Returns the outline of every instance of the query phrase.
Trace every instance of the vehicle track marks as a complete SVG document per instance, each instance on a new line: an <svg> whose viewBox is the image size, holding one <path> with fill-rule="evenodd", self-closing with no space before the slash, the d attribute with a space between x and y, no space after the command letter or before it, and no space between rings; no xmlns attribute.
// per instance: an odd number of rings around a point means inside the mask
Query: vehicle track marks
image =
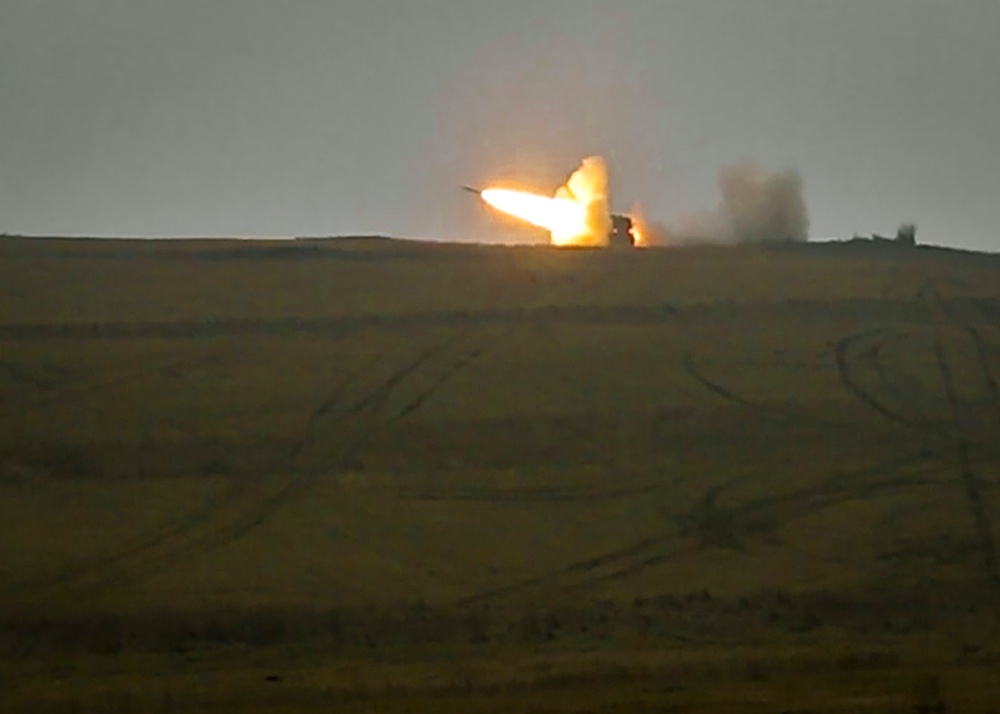
<svg viewBox="0 0 1000 714"><path fill-rule="evenodd" d="M868 341L876 337L883 337L875 347L877 356L879 347L885 340L892 339L894 335L884 328L875 328L847 336L839 340L835 346L835 358L839 377L843 386L862 403L891 422L916 430L925 431L933 427L931 423L913 418L886 404L862 385L855 373L854 367L855 353Z"/></svg>
<svg viewBox="0 0 1000 714"><path fill-rule="evenodd" d="M281 461L290 467L292 473L276 487L266 490L240 482L226 496L189 513L175 523L121 550L62 569L57 573L16 583L0 591L0 597L58 591L81 597L98 595L110 587L140 580L196 555L214 551L243 537L258 527L283 506L306 491L320 475L347 465L354 459L373 429L390 424L417 411L436 390L480 357L490 345L519 327L520 321L511 323L490 341L466 351L404 406L397 415L380 416L395 390L429 363L460 343L482 337L479 323L459 320L456 327L446 338L431 345L403 364L356 402L343 409L343 397L352 382L353 372L310 414L301 443L282 454ZM325 448L326 455L307 453L320 443L331 419L338 438L332 448ZM550 289L539 294L540 299L552 298ZM494 295L490 304L495 305L499 295ZM371 365L363 364L355 372Z"/></svg>
<svg viewBox="0 0 1000 714"><path fill-rule="evenodd" d="M181 563L190 558L218 550L244 537L266 522L275 512L307 490L318 476L340 467L354 458L373 424L357 418L359 414L374 420L376 411L397 385L421 368L426 362L446 348L455 338L450 337L423 350L402 365L366 394L350 411L354 417L347 425L338 419L345 435L334 447L330 456L314 458L303 464L303 455L318 440L322 422L336 411L337 396L345 393L351 379L345 379L330 397L313 412L306 426L304 439L294 451L284 458L292 467L291 475L269 491L244 489L230 502L221 504L215 511L205 511L201 519L171 533L172 541L160 537L151 547L115 559L116 568L106 568L104 573L84 573L90 576L73 584L59 583L81 597L94 597L110 587L138 581Z"/></svg>
<svg viewBox="0 0 1000 714"><path fill-rule="evenodd" d="M718 498L735 484L735 480L711 486L690 510L666 515L668 526L632 543L572 562L556 570L483 591L457 601L456 605L467 606L524 594L578 591L637 574L648 568L670 562L678 557L716 547L740 550L744 548L746 539L772 533L795 520L847 502L894 491L940 485L942 480L932 477L940 454L922 449L914 453L898 456L861 468L834 473L816 484L773 496L755 498L727 507L718 506Z"/></svg>
<svg viewBox="0 0 1000 714"><path fill-rule="evenodd" d="M944 328L950 325L959 327L972 337L969 325L958 319L954 313L948 310L947 302L936 288L929 286L919 294L932 318L934 329L934 352L944 391L951 407L954 426L954 447L958 472L970 509L981 548L984 563L994 596L994 604L1000 611L1000 565L990 517L983 496L980 481L972 469L970 455L970 440L963 429L965 405L959 399L955 376L948 359L945 344ZM974 350L979 356L979 365L984 374L992 396L995 385L988 360L979 341L973 336Z"/></svg>
<svg viewBox="0 0 1000 714"><path fill-rule="evenodd" d="M793 409L748 398L737 393L730 388L706 376L698 366L691 353L685 353L682 358L681 364L685 373L704 389L731 403L799 422L811 422L831 428L853 430L854 425L847 422L828 418L813 414L805 414Z"/></svg>

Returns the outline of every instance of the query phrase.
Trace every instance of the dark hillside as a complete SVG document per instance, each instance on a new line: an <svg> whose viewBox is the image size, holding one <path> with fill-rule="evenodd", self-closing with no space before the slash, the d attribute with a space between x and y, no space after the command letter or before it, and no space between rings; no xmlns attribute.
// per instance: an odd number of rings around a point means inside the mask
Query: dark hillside
<svg viewBox="0 0 1000 714"><path fill-rule="evenodd" d="M888 251L851 246L697 247L624 252L429 244L388 240L116 242L10 239L0 244L0 644L12 656L42 651L157 652L233 644L264 648L323 645L341 651L485 645L512 653L544 644L572 654L608 649L609 662L634 646L765 647L765 677L790 671L793 645L828 663L863 650L857 668L905 669L917 641L982 658L996 656L990 633L1000 604L1000 288L1000 263L993 257L919 249ZM657 660L648 666L710 674L709 665ZM495 680L486 669L469 674L472 688ZM573 654L552 669L574 679ZM425 692L401 672L395 686Z"/></svg>

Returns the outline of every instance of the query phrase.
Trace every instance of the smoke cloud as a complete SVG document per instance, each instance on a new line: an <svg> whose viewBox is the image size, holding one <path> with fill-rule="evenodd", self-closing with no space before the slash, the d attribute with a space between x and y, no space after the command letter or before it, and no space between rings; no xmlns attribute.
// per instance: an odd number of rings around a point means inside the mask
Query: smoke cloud
<svg viewBox="0 0 1000 714"><path fill-rule="evenodd" d="M647 221L640 208L633 210L633 218L644 243L649 245L682 244L703 242L720 243L771 243L808 240L809 221L801 177L795 169L789 169L773 172L766 171L749 159L719 168L718 181L721 197L719 204L714 210L682 214L665 223Z"/></svg>
<svg viewBox="0 0 1000 714"><path fill-rule="evenodd" d="M802 181L797 171L789 169L769 174L751 161L744 162L724 167L719 171L719 184L722 195L721 213L735 241L757 243L779 241L803 241L807 239L809 223L802 188Z"/></svg>

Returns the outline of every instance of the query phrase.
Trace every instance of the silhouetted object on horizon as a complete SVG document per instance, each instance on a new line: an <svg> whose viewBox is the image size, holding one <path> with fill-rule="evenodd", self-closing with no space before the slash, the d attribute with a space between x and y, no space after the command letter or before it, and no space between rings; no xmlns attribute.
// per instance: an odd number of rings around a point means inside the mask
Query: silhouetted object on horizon
<svg viewBox="0 0 1000 714"><path fill-rule="evenodd" d="M635 243L635 236L633 228L633 221L631 217L621 214L611 214L612 226L608 243L610 247L634 247Z"/></svg>
<svg viewBox="0 0 1000 714"><path fill-rule="evenodd" d="M854 243L869 243L891 247L909 248L916 246L916 228L915 224L909 223L904 223L899 226L895 237L884 236L874 232L870 236L866 236L856 233L849 242Z"/></svg>
<svg viewBox="0 0 1000 714"><path fill-rule="evenodd" d="M899 226L896 237L896 242L903 246L916 246L916 226L911 223L904 223Z"/></svg>

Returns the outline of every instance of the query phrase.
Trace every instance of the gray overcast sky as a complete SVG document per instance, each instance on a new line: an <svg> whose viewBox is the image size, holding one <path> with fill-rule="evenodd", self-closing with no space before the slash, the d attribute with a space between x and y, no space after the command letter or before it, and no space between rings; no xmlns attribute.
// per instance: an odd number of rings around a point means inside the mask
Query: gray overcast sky
<svg viewBox="0 0 1000 714"><path fill-rule="evenodd" d="M508 238L512 227L494 219L457 186L507 179L552 190L585 154L602 153L611 165L614 206L621 211L640 199L653 219L715 206L717 169L723 163L751 157L770 169L794 165L803 175L814 237L849 236L855 232L893 233L899 221L916 221L922 241L1000 251L1000 0L155 0L0 0L0 232L40 234L187 235L280 235L368 233L447 239Z"/></svg>

